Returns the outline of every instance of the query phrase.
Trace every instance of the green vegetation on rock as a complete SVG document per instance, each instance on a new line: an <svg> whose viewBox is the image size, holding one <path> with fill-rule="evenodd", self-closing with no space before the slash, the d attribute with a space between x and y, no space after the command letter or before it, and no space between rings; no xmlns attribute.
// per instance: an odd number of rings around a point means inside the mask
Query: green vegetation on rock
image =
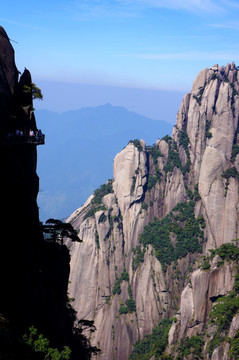
<svg viewBox="0 0 239 360"><path fill-rule="evenodd" d="M126 300L125 304L123 303L121 303L118 311L119 313L119 315L131 313L136 311L136 304L134 298L133 300L132 292L130 284L128 284L128 291L129 299ZM120 278L117 278L112 290L113 294L114 295L118 294L118 296L121 292L121 284L124 280L125 281L129 282L129 275L125 268L121 274Z"/></svg>
<svg viewBox="0 0 239 360"><path fill-rule="evenodd" d="M132 194L134 192L136 183L136 176L134 176L136 175L132 176L132 181L130 193Z"/></svg>
<svg viewBox="0 0 239 360"><path fill-rule="evenodd" d="M102 185L97 189L94 192L94 198L92 200L92 204L96 204L98 205L102 203L102 198L106 195L110 193L113 193L113 186L112 188L113 179L109 179L106 183Z"/></svg>
<svg viewBox="0 0 239 360"><path fill-rule="evenodd" d="M239 359L239 330L237 330L237 331L234 338L228 339L228 340L230 344L229 354L229 358L230 360Z"/></svg>
<svg viewBox="0 0 239 360"><path fill-rule="evenodd" d="M168 135L161 140L165 140L168 144L169 148L167 164L164 166L164 170L167 175L168 171L170 173L173 171L174 167L181 169L182 173L185 174L190 171L190 167L191 163L189 151L188 147L189 143L189 138L187 133L185 129L181 131L178 128L179 134L179 146L183 147L186 153L187 157L187 163L183 167L181 161L180 162L179 154L179 150L177 145L175 141L170 137Z"/></svg>
<svg viewBox="0 0 239 360"><path fill-rule="evenodd" d="M28 345L33 351L39 354L39 359L58 360L67 360L71 358L71 351L69 347L65 346L64 346L62 351L60 351L56 348L54 348L50 347L50 343L48 339L41 334L39 334L37 329L33 326L29 328L29 334L24 334L23 339L24 343Z"/></svg>
<svg viewBox="0 0 239 360"><path fill-rule="evenodd" d="M99 235L97 230L95 230L95 239L96 245L98 249L100 248L99 239Z"/></svg>
<svg viewBox="0 0 239 360"><path fill-rule="evenodd" d="M43 96L40 88L35 85L37 84L32 83L31 86L29 86L25 84L24 83L23 89L23 93L27 94L31 94L33 100L37 99L39 100L43 100Z"/></svg>
<svg viewBox="0 0 239 360"><path fill-rule="evenodd" d="M135 147L137 147L139 151L142 151L143 149L141 143L140 145L140 140L136 139L134 140L130 140L128 144L132 143Z"/></svg>
<svg viewBox="0 0 239 360"><path fill-rule="evenodd" d="M102 185L97 189L94 192L94 197L91 202L91 207L85 215L83 219L84 220L90 217L93 217L97 211L104 210L106 210L106 207L102 204L102 200L104 196L108 194L113 193L113 189L112 185L113 181L112 179L109 179L106 183Z"/></svg>
<svg viewBox="0 0 239 360"><path fill-rule="evenodd" d="M149 360L154 357L155 359L159 359L159 357L163 359L171 359L171 357L164 354L166 348L168 344L168 333L172 323L172 319L163 319L158 325L158 326L153 329L152 334L146 335L143 339L139 341L134 344L132 354L131 352L129 360Z"/></svg>
<svg viewBox="0 0 239 360"><path fill-rule="evenodd" d="M189 356L193 356L193 360L198 360L203 359L203 349L204 341L200 336L196 335L189 338L187 337L181 340L181 342L179 348L179 353L176 359L176 360L180 360L185 358Z"/></svg>
<svg viewBox="0 0 239 360"><path fill-rule="evenodd" d="M224 244L220 247L216 249L209 249L210 255L204 256L203 258L203 262L201 268L203 270L209 270L211 267L211 262L216 255L220 256L220 260L216 263L218 267L222 265L225 261L229 262L232 261L237 261L239 258L239 248L235 246L236 245L229 243L225 243L227 244Z"/></svg>
<svg viewBox="0 0 239 360"><path fill-rule="evenodd" d="M158 158L163 156L159 150L157 145L153 144L155 145L149 146L146 147L146 148L148 155L152 157L153 162L154 166L155 175L150 174L150 173L148 174L147 185L147 190L149 191L158 183L160 183L162 177L162 173L160 171L158 167Z"/></svg>
<svg viewBox="0 0 239 360"><path fill-rule="evenodd" d="M95 206L91 207L85 215L83 219L84 220L85 220L90 217L93 217L97 211L104 210L106 210L106 207L103 205L97 205L99 206Z"/></svg>
<svg viewBox="0 0 239 360"><path fill-rule="evenodd" d="M232 149L231 160L234 161L236 157L239 152L239 145L238 144L234 144L232 147Z"/></svg>
<svg viewBox="0 0 239 360"><path fill-rule="evenodd" d="M125 269L124 270L121 274L120 278L117 278L113 287L113 291L112 289L113 295L118 294L122 293L121 292L121 283L124 281L129 281L129 276Z"/></svg>
<svg viewBox="0 0 239 360"><path fill-rule="evenodd" d="M206 129L205 127L206 134L206 138L211 138L212 137L212 133L210 131L211 121L207 120L206 121Z"/></svg>
<svg viewBox="0 0 239 360"><path fill-rule="evenodd" d="M239 270L238 266L239 256L239 249L235 245L227 243L222 245L221 247L215 250L210 250L211 253L210 258L211 260L215 255L219 255L223 261L227 261L228 262L232 261L236 264L237 268L237 275L236 273L233 289L230 293L224 296L220 296L215 302L209 315L210 323L216 326L216 330L213 335L212 339L208 345L208 349L210 356L215 348L217 346L225 341L229 341L231 345L229 352L230 356L230 359L235 359L234 354L239 353L239 348L238 333L235 338L230 340L226 336L233 318L238 312L239 308L239 299L238 295L239 291Z"/></svg>
<svg viewBox="0 0 239 360"><path fill-rule="evenodd" d="M228 179L231 177L236 178L234 177L238 177L238 173L235 167L231 167L233 168L230 168L224 171L222 175L223 178Z"/></svg>
<svg viewBox="0 0 239 360"><path fill-rule="evenodd" d="M132 292L130 284L128 284L128 291L129 299L126 300L125 305L122 302L119 309L119 313L120 315L125 314L132 313L136 311L136 304L134 298L133 300ZM128 279L129 281L129 278Z"/></svg>
<svg viewBox="0 0 239 360"><path fill-rule="evenodd" d="M134 299L133 298L129 298L128 300L127 298L125 305L123 304L120 305L119 312L120 315L125 314L131 313L136 311L136 304Z"/></svg>
<svg viewBox="0 0 239 360"><path fill-rule="evenodd" d="M184 167L181 168L183 174L184 174L190 171L191 160L190 157L188 146L190 142L189 139L188 135L186 131L187 130L182 130L180 133L179 141L179 145L183 147L186 153L187 157L187 162Z"/></svg>
<svg viewBox="0 0 239 360"><path fill-rule="evenodd" d="M182 169L182 165L179 156L177 145L172 139L169 139L167 142L169 146L168 156L168 160L166 166L165 164L164 170L166 173L171 172L173 171L174 167L181 169Z"/></svg>
<svg viewBox="0 0 239 360"><path fill-rule="evenodd" d="M158 157L162 157L163 156L159 150L158 146L155 144L151 146L148 146L146 147L147 151L152 157L154 164L155 165L157 166L157 163Z"/></svg>
<svg viewBox="0 0 239 360"><path fill-rule="evenodd" d="M204 235L202 229L204 226L204 218L201 216L196 219L194 215L194 207L195 203L192 201L180 203L165 217L161 220L156 219L145 226L144 230L140 237L140 242L145 246L150 243L154 247L156 256L161 263L165 271L167 264L168 266L171 262L184 257L189 253L201 252L202 250L201 242L203 241ZM171 239L174 238L175 246L173 245Z"/></svg>
<svg viewBox="0 0 239 360"><path fill-rule="evenodd" d="M194 188L193 200L196 201L200 200L201 199L198 189L198 184L196 184Z"/></svg>
<svg viewBox="0 0 239 360"><path fill-rule="evenodd" d="M107 218L104 212L100 215L98 222L101 223L106 221L107 219Z"/></svg>
<svg viewBox="0 0 239 360"><path fill-rule="evenodd" d="M144 255L146 250L144 247L141 251L141 246L138 246L134 249L133 247L132 252L133 253L132 268L134 270L136 270L140 263L143 263L144 259Z"/></svg>
<svg viewBox="0 0 239 360"><path fill-rule="evenodd" d="M148 177L147 186L147 190L149 191L155 186L158 181L157 177L152 175L152 174L149 173Z"/></svg>
<svg viewBox="0 0 239 360"><path fill-rule="evenodd" d="M189 154L188 148L189 142L189 138L187 133L185 130L180 132L179 145L182 145L188 156Z"/></svg>
<svg viewBox="0 0 239 360"><path fill-rule="evenodd" d="M223 261L235 261L239 260L239 248L234 245L235 244L229 243L223 244L223 245L217 249L209 250L211 254L210 258L211 257L212 259L215 255L219 255Z"/></svg>

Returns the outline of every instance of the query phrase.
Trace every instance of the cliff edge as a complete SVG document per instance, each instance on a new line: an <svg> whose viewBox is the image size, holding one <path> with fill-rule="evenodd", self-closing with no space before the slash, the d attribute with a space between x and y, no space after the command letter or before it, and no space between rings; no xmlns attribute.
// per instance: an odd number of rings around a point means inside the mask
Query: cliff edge
<svg viewBox="0 0 239 360"><path fill-rule="evenodd" d="M7 34L4 29L0 26L0 162L1 166L0 189L1 206L0 233L0 280L1 286L0 309L0 358L4 360L27 359L42 359L49 358L64 357L61 353L67 345L72 353L71 359L89 359L93 349L85 338L81 334L80 330L74 328L75 313L70 305L67 292L70 259L69 252L66 246L56 242L44 240L38 214L37 197L39 186L39 179L36 171L37 163L37 146L44 144L44 135L38 131L34 114L33 99L36 95L41 95L40 90L33 84L29 70L25 69L20 77L15 64L14 51ZM64 359L69 358L68 347Z"/></svg>

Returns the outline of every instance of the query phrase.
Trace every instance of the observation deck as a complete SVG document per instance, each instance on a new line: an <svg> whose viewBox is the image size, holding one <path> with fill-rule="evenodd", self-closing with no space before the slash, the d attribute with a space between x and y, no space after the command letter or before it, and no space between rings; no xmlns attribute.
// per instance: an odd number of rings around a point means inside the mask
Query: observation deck
<svg viewBox="0 0 239 360"><path fill-rule="evenodd" d="M20 133L18 134L8 134L8 136L6 137L1 137L0 140L0 146L7 145L7 146L14 145L21 145L25 144L36 145L44 145L45 143L45 134L40 133L37 133L33 135L27 135L27 136Z"/></svg>

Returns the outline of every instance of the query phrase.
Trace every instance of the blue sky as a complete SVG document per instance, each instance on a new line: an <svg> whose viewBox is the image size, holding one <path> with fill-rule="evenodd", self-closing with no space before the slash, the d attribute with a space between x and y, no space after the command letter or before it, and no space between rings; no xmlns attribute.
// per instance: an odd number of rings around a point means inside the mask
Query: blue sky
<svg viewBox="0 0 239 360"><path fill-rule="evenodd" d="M222 65L234 61L239 64L239 2L234 0L78 0L43 0L36 2L29 1L9 0L1 4L0 24L5 28L15 49L17 67L21 71L26 67L31 71L34 82L42 84L44 91L52 96L47 85L51 82L84 84L98 87L102 93L104 87L159 90L177 91L181 94L190 91L194 79L199 71L216 63ZM93 92L97 106L97 93ZM55 85L55 95L60 97ZM42 102L41 107L47 107L47 103ZM86 98L85 105L89 103Z"/></svg>

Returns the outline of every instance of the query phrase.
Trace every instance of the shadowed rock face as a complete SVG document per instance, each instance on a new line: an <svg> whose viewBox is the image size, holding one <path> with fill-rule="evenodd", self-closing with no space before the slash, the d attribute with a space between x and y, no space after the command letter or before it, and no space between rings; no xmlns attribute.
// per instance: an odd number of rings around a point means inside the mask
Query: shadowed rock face
<svg viewBox="0 0 239 360"><path fill-rule="evenodd" d="M214 301L219 297L227 294L232 290L236 271L235 265L229 263L219 267L215 261L210 271L206 272L200 269L200 254L189 251L187 255L179 256L163 270L160 257L150 244L145 249L138 241L146 225L155 218L162 219L178 204L189 200L193 202L195 219L202 215L205 225L201 228L204 239L201 243L203 254L207 253L209 249L215 249L239 237L238 220L238 181L237 172L239 170L238 131L239 99L239 75L236 67L233 63L223 67L216 65L210 69L205 69L199 73L193 84L192 91L183 98L171 138L158 139L153 150L145 145L143 140L129 143L122 152L116 155L114 162L114 176L111 193L103 195L99 207L95 208L93 196L67 219L79 232L79 237L83 240L82 244L69 244L71 255L71 267L69 291L71 297L75 298L74 305L80 318L94 319L97 330L91 340L103 350L100 359L128 359L133 343L150 332L160 319L171 316L179 309L174 323L169 333L169 353L177 339L187 336L192 336L203 331ZM131 297L136 302L134 311L123 314L119 312L120 308ZM238 328L238 319L234 318L230 330L233 335ZM177 235L170 233L170 239L173 246L177 246ZM225 348L215 350L214 359L220 358ZM114 289L118 280L121 287L118 293ZM128 272L128 278L122 278L122 273Z"/></svg>
<svg viewBox="0 0 239 360"><path fill-rule="evenodd" d="M13 359L25 358L26 353L21 353L24 349L18 342L19 337L22 343L22 335L28 331L29 326L34 326L48 338L54 347L72 342L71 333L72 322L68 317L66 306L69 269L69 253L66 247L55 243L48 243L44 242L40 226L36 198L38 193L39 181L36 171L37 159L36 145L14 141L6 141L7 134L20 130L28 131L36 127L32 106L32 92L24 93L24 85L31 86L31 74L26 68L18 82L18 73L14 59L14 51L4 29L0 26L0 162L1 166L0 187L1 209L0 230L0 280L1 286L0 309L1 318L0 335L0 358ZM7 318L6 325L13 332L7 340L2 320Z"/></svg>
<svg viewBox="0 0 239 360"><path fill-rule="evenodd" d="M36 146L23 144L17 144L13 141L6 144L6 140L9 134L15 134L15 130L20 130L29 131L30 126L35 124L34 116L32 110L32 99L31 90L28 96L28 101L23 102L23 88L24 84L31 86L31 74L26 68L18 83L18 71L15 64L14 51L7 35L4 29L0 26L0 112L2 116L0 118L0 153L2 170L1 183L1 194L3 209L2 223L7 232L13 231L12 223L15 222L19 225L16 230L19 234L18 237L28 238L28 234L25 230L21 232L24 222L29 221L29 234L32 230L35 236L39 231L38 207L36 201L39 180L36 171L37 156L36 151ZM18 216L14 220L12 215L15 211Z"/></svg>
<svg viewBox="0 0 239 360"><path fill-rule="evenodd" d="M19 91L18 72L15 64L14 55L14 51L7 35L4 29L0 26L0 120L0 153L2 172L0 181L1 185L1 195L3 210L1 220L3 232L9 235L12 241L5 241L1 244L12 249L16 244L16 254L20 247L19 238L25 238L27 242L34 242L29 238L34 238L39 239L39 228L38 209L36 201L39 180L36 171L37 154L36 153L36 145L28 146L24 144L17 145L14 141L10 144L6 144L6 140L9 133L14 133L18 129L28 129L31 122L31 114L29 110L32 106L32 97L30 93L28 104L23 104L21 100L21 91ZM28 73L28 82L31 82L31 76L29 71L25 70L21 79L24 79ZM27 221L29 231L26 231L25 225ZM12 242L14 238L14 245Z"/></svg>
<svg viewBox="0 0 239 360"><path fill-rule="evenodd" d="M8 90L12 95L14 93L17 81L18 81L18 71L15 64L14 54L14 50L10 43L8 36L4 29L0 25L0 36L1 58L1 87L7 94Z"/></svg>
<svg viewBox="0 0 239 360"><path fill-rule="evenodd" d="M4 29L0 26L0 46L1 50L0 65L0 114L1 118L0 131L0 135L5 136L8 128L9 120L9 116L12 111L14 107L14 97L13 95L16 88L17 83L18 79L18 72L15 64L14 57L14 50L11 45L8 37Z"/></svg>

